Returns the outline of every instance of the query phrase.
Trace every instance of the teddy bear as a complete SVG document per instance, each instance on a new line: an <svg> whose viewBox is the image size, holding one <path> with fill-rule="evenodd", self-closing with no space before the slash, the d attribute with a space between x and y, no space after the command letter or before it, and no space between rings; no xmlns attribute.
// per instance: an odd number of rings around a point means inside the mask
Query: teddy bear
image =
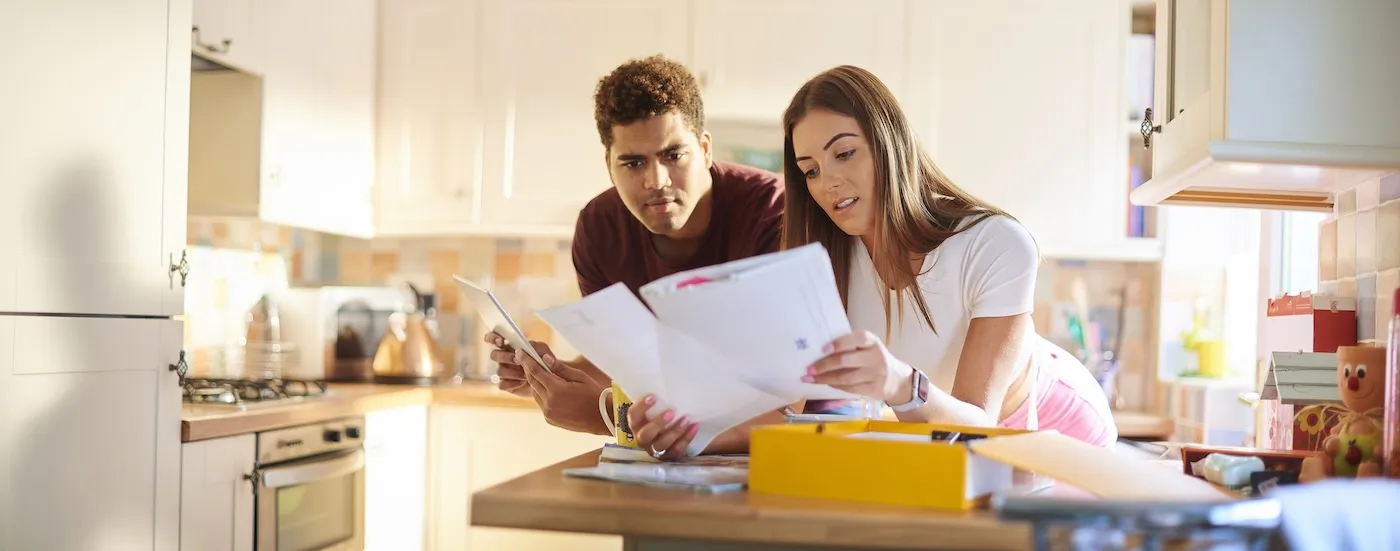
<svg viewBox="0 0 1400 551"><path fill-rule="evenodd" d="M1302 483L1332 477L1372 477L1381 475L1381 466L1383 438L1382 419L1385 391L1385 348L1370 346L1340 346L1337 352L1338 365L1337 376L1343 406L1331 404L1310 406L1299 411L1298 416L1316 414L1320 418L1327 413L1335 413L1339 420L1322 442L1322 447L1315 455L1304 460L1299 479Z"/></svg>

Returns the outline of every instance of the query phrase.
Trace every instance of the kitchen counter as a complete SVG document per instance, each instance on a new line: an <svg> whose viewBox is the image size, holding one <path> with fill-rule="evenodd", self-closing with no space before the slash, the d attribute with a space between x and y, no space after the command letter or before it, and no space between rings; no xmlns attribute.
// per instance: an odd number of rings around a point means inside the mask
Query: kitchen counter
<svg viewBox="0 0 1400 551"><path fill-rule="evenodd" d="M472 526L567 532L622 535L627 551L683 551L718 548L732 550L792 550L814 545L845 546L825 549L944 549L989 550L1029 549L1031 541L1029 524L1000 521L990 511L943 511L882 505L808 499L741 492L709 495L565 477L563 469L596 465L598 454L595 450L475 493L470 504Z"/></svg>
<svg viewBox="0 0 1400 551"><path fill-rule="evenodd" d="M520 408L538 408L534 401L497 390L494 385L484 382L468 382L427 387L354 383L330 383L326 396L260 406L239 410L232 407L191 404L182 404L182 441L187 442L230 436L324 421L340 417L360 415L373 411L420 404L446 404L470 406Z"/></svg>
<svg viewBox="0 0 1400 551"><path fill-rule="evenodd" d="M1120 410L1113 410L1113 417L1120 437L1133 440L1154 441L1170 440L1175 430L1174 423L1169 419L1148 413Z"/></svg>

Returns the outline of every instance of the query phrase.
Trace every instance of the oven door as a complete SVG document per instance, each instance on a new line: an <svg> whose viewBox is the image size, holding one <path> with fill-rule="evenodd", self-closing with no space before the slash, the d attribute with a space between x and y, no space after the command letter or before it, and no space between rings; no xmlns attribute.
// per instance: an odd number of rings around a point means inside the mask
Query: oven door
<svg viewBox="0 0 1400 551"><path fill-rule="evenodd" d="M256 504L256 551L362 551L364 547L364 502L365 498L364 453L361 448L278 464L260 470Z"/></svg>

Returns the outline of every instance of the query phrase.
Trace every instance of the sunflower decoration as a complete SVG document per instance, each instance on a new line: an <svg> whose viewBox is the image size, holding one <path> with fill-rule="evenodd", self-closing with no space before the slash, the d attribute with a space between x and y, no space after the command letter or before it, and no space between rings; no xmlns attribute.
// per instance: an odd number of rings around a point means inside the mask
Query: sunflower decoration
<svg viewBox="0 0 1400 551"><path fill-rule="evenodd" d="M1316 449L1319 442L1319 436L1323 431L1326 425L1327 414L1335 410L1342 409L1332 404L1320 404L1306 407L1298 411L1294 417L1294 422L1308 437L1308 449Z"/></svg>

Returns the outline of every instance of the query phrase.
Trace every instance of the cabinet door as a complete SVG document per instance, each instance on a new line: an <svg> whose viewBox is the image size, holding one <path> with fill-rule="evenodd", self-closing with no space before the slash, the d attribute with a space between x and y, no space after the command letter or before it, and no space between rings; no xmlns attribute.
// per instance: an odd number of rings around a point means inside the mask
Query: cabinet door
<svg viewBox="0 0 1400 551"><path fill-rule="evenodd" d="M221 64L255 74L262 74L263 46L254 23L254 0L194 0L193 25L195 32L194 53Z"/></svg>
<svg viewBox="0 0 1400 551"><path fill-rule="evenodd" d="M483 150L483 125L478 111L477 30L477 3L470 0L397 0L380 5L379 130L376 235L436 235L469 232L480 220Z"/></svg>
<svg viewBox="0 0 1400 551"><path fill-rule="evenodd" d="M660 53L687 62L687 4L682 0L483 0L482 46L480 88L485 104L488 159L483 197L482 224L509 233L571 233L580 207L611 184L594 118L593 94L598 80L626 60Z"/></svg>
<svg viewBox="0 0 1400 551"><path fill-rule="evenodd" d="M1126 140L1122 130L1123 87L1120 78L1129 20L1126 3L1094 0L1066 0L1050 3L1008 0L914 2L910 7L919 32L913 33L911 57L916 60L919 94L930 106L929 118L914 121L935 163L961 188L1009 212L1031 231L1044 255L1051 256L1093 249L1092 244L1119 245L1125 240L1127 207Z"/></svg>
<svg viewBox="0 0 1400 551"><path fill-rule="evenodd" d="M182 278L169 269L181 259L185 229L185 166L188 114L190 8L186 0L116 0L95 3L70 0L46 2L0 2L0 21L11 22L0 35L0 71L7 83L0 90L0 179L6 192L0 208L0 312L171 315L183 311Z"/></svg>
<svg viewBox="0 0 1400 551"><path fill-rule="evenodd" d="M874 0L855 9L851 3L838 0L705 0L693 2L694 67L702 83L707 118L769 121L778 122L796 91L807 80L826 69L845 64L855 65L874 72L896 95L904 94L907 3L903 0Z"/></svg>
<svg viewBox="0 0 1400 551"><path fill-rule="evenodd" d="M253 473L256 461L256 438L253 433L211 440L187 443L181 446L182 454L180 520L180 550L237 551L253 551L254 527L254 494L252 482L244 477Z"/></svg>
<svg viewBox="0 0 1400 551"><path fill-rule="evenodd" d="M1161 127L1160 132L1152 134L1150 146L1154 176L1183 171L1182 162L1193 162L1211 140L1224 138L1223 103L1216 100L1222 97L1224 82L1214 82L1214 77L1223 77L1224 53L1216 42L1224 37L1226 3L1214 0L1158 0L1156 25L1156 64L1153 123Z"/></svg>
<svg viewBox="0 0 1400 551"><path fill-rule="evenodd" d="M265 38L268 53L264 78L263 177L260 215L267 221L342 235L368 237L373 234L374 100L376 53L376 0L302 0L293 2L259 2L257 24Z"/></svg>
<svg viewBox="0 0 1400 551"><path fill-rule="evenodd" d="M424 548L424 536L427 481L427 437L428 425L427 406L418 405L373 412L366 416L365 427L366 478L365 551L394 551Z"/></svg>
<svg viewBox="0 0 1400 551"><path fill-rule="evenodd" d="M180 387L177 375L168 368L181 362L182 322L171 320L41 316L0 316L0 450L0 549L85 549L170 550L178 548L180 504Z"/></svg>

